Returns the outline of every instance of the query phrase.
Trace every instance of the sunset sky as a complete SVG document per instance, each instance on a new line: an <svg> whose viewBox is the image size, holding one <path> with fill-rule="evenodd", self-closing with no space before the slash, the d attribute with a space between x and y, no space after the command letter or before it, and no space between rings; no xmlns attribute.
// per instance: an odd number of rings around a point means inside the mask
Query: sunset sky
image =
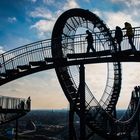
<svg viewBox="0 0 140 140"><path fill-rule="evenodd" d="M88 9L94 13L95 13L102 19L103 19L110 29L115 29L116 24L122 28L123 28L126 21L131 23L133 27L140 26L140 15L139 17L140 9L140 0L0 0L0 53L4 52L11 49L30 43L40 40L45 39L51 38L51 33L55 22L60 15L65 11L72 8L81 8ZM26 98L31 95L33 109L55 109L68 108L69 105L65 96L59 84L54 70L49 70L30 75L8 83L0 87L1 95L16 97L21 97ZM118 104L118 108L126 108L129 102L132 90L134 86L140 84L140 67L138 63L122 63L123 71L123 81L122 89L119 102ZM98 100L99 100L102 95L104 88L106 80L106 64L100 64L98 65L94 65L86 66L86 79L88 84L90 88L95 94Z"/></svg>

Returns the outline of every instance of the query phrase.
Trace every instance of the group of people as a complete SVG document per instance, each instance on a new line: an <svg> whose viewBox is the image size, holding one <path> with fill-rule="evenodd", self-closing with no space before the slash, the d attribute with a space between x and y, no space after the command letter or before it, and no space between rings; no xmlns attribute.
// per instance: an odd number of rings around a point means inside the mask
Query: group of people
<svg viewBox="0 0 140 140"><path fill-rule="evenodd" d="M122 29L126 29L126 33L124 36L122 30L119 26L116 26L114 39L118 45L119 51L121 51L121 42L123 41L123 37L128 37L129 44L131 45L131 49L134 51L136 50L135 45L133 43L134 38L134 34L131 24L127 22L124 23L125 27ZM93 38L92 33L88 30L86 31L87 35L86 39L87 41L87 53L89 53L90 49L94 52L96 51L94 47L93 46Z"/></svg>
<svg viewBox="0 0 140 140"><path fill-rule="evenodd" d="M133 43L134 38L134 34L131 24L127 22L124 23L125 27L123 29L126 29L126 34L124 36L125 38L127 35L129 43L131 46L131 48L134 52L136 49ZM120 52L121 50L121 43L123 39L123 36L122 30L119 26L116 26L115 35L114 39L115 39L118 45L119 49Z"/></svg>
<svg viewBox="0 0 140 140"><path fill-rule="evenodd" d="M24 110L24 109L30 110L31 107L31 99L29 95L28 99L26 100L26 104L25 103L24 100L21 101L18 107L19 109L23 109ZM25 105L27 105L25 106Z"/></svg>

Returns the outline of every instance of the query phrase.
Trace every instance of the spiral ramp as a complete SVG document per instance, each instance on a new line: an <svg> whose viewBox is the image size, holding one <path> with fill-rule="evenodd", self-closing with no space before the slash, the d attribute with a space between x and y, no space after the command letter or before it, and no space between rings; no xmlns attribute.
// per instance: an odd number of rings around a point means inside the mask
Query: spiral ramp
<svg viewBox="0 0 140 140"><path fill-rule="evenodd" d="M119 97L121 86L121 80L122 76L121 71L121 61L129 61L129 57L126 59L122 59L125 57L120 57L125 54L129 54L131 61L138 60L138 56L139 52L135 55L131 54L126 47L126 51L119 53L115 50L116 45L112 38L111 31L106 26L102 20L96 15L87 10L79 9L73 9L67 11L60 16L57 21L54 27L52 34L52 39L44 40L33 43L11 50L0 55L1 70L0 77L0 85L6 84L6 83L21 77L34 73L41 71L55 68L58 78L65 95L70 103L71 103L75 106L75 110L78 116L80 112L79 89L79 64L82 63L86 64L91 63L102 63L102 61L107 62L107 66L108 70L106 86L103 94L99 102L98 102L86 84L86 121L87 127L91 128L91 135L93 132L103 137L108 138L113 136L122 137L128 135L128 132L132 131L135 123L138 117L139 111L139 95L137 103L135 102L135 107L129 106L124 116L119 119L115 118L113 114L116 105ZM85 39L85 35L83 34L76 35L76 32L79 27L85 28L90 30L93 34L95 40L95 44L96 54L91 53L87 54L85 49L87 45ZM73 65L76 65L77 72L73 78ZM97 32L93 31L97 27ZM118 55L120 56L118 59Z"/></svg>
<svg viewBox="0 0 140 140"><path fill-rule="evenodd" d="M84 44L87 44L83 41L85 37L80 36L81 39L74 37L79 26L90 30L93 34L96 43L94 46L97 52L104 55L111 51L116 53L116 45L113 39L109 30L100 18L95 15L87 10L77 9L73 9L68 11L67 11L60 16L55 25L53 30L52 37L52 54L54 58L64 58L68 56L76 60L83 57L88 61L85 57L84 53L86 53ZM119 133L117 127L122 124L115 124L116 119L112 114L115 109L118 99L121 87L121 66L120 61L111 63L113 65L108 64L108 74L106 86L104 93L98 104L97 100L86 86L86 97L87 95L86 102L87 118L87 125L98 134L104 137L109 138L114 135L120 137L128 134L127 132ZM56 67L55 69L60 83L65 94L70 102L76 106L76 112L80 115L80 107L79 109L80 103L79 98L80 98L78 90L79 90L79 83L76 82L80 80L75 80L71 75L72 71L70 67ZM99 32L94 34L94 28L98 28ZM60 62L54 61L55 65L60 65ZM111 76L110 66L113 70L113 74ZM81 41L80 45L75 42ZM125 130L125 126L124 124L122 130ZM114 126L113 130L110 126ZM94 58L97 55L93 55ZM104 47L101 47L101 43L102 45ZM64 78L67 77L67 80ZM89 116L91 117L89 120ZM103 41L102 39L103 36ZM131 118L126 118L129 119Z"/></svg>

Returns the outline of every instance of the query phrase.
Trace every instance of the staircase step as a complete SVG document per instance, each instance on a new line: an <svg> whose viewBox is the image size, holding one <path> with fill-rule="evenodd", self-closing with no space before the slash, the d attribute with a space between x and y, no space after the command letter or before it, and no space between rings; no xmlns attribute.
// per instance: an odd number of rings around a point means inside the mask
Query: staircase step
<svg viewBox="0 0 140 140"><path fill-rule="evenodd" d="M76 94L75 93L71 93L70 95L74 100L76 98Z"/></svg>
<svg viewBox="0 0 140 140"><path fill-rule="evenodd" d="M107 105L110 106L114 106L114 102L111 102Z"/></svg>
<svg viewBox="0 0 140 140"><path fill-rule="evenodd" d="M69 94L70 93L75 93L76 91L76 89L72 86L68 87Z"/></svg>
<svg viewBox="0 0 140 140"><path fill-rule="evenodd" d="M15 74L19 73L19 69L7 69L6 72L7 75L17 75Z"/></svg>
<svg viewBox="0 0 140 140"><path fill-rule="evenodd" d="M76 106L79 110L80 108L80 103L76 104Z"/></svg>
<svg viewBox="0 0 140 140"><path fill-rule="evenodd" d="M118 93L117 92L115 93L114 91L114 95L113 93L112 97L118 97Z"/></svg>
<svg viewBox="0 0 140 140"><path fill-rule="evenodd" d="M46 60L44 61L49 62L53 62L54 60L54 59L49 57L44 59Z"/></svg>
<svg viewBox="0 0 140 140"><path fill-rule="evenodd" d="M108 106L107 110L111 110L112 108Z"/></svg>
<svg viewBox="0 0 140 140"><path fill-rule="evenodd" d="M78 99L77 97L74 98L73 99L73 100L77 100L75 99L77 98L78 101L80 101L80 97L78 95ZM76 96L77 96L77 95L76 94Z"/></svg>
<svg viewBox="0 0 140 140"><path fill-rule="evenodd" d="M70 74L69 76L68 72L64 71L63 73L62 71L62 76L64 80L69 80L70 78Z"/></svg>
<svg viewBox="0 0 140 140"><path fill-rule="evenodd" d="M46 64L46 62L44 61L33 61L28 63L30 64L28 65L35 66L45 66Z"/></svg>
<svg viewBox="0 0 140 140"><path fill-rule="evenodd" d="M67 86L72 86L73 84L71 80L69 79L67 80L65 80L66 87Z"/></svg>
<svg viewBox="0 0 140 140"><path fill-rule="evenodd" d="M48 62L55 62L53 61L60 62L66 62L67 60L67 58L60 58L62 57L58 58L54 58L49 57L45 58L45 61Z"/></svg>
<svg viewBox="0 0 140 140"><path fill-rule="evenodd" d="M25 70L31 69L31 65L20 65L16 67L18 68L16 69Z"/></svg>
<svg viewBox="0 0 140 140"><path fill-rule="evenodd" d="M113 104L109 104L108 107L113 107L115 105Z"/></svg>
<svg viewBox="0 0 140 140"><path fill-rule="evenodd" d="M111 98L112 103L113 102L116 101L116 98Z"/></svg>
<svg viewBox="0 0 140 140"><path fill-rule="evenodd" d="M6 77L6 73L0 73L0 77Z"/></svg>

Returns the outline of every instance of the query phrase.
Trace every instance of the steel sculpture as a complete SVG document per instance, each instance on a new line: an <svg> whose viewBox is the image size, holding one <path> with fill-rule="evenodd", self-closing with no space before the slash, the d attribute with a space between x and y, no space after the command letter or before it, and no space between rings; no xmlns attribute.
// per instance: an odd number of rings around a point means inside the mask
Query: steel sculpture
<svg viewBox="0 0 140 140"><path fill-rule="evenodd" d="M84 121L81 131L85 129L84 139L92 139L95 133L100 136L107 139L119 139L130 136L130 134L136 126L140 127L139 124L140 95L140 91L134 92L131 98L130 103L126 112L120 119L116 118L116 104L118 100L120 92L122 75L121 70L121 62L140 62L140 46L139 48L140 29L139 27L135 28L135 36L134 34L136 50L132 52L127 41L127 37L123 39L122 47L122 51L120 52L117 51L115 43L112 36L114 34L98 16L87 10L76 8L77 9L72 9L65 12L59 17L55 24L52 34L52 38L50 39L40 41L25 45L6 52L0 55L0 61L1 65L0 72L0 85L2 85L27 75L41 71L55 68L60 84L70 104L70 119L72 123L69 127L73 129L69 132L72 134L71 139L78 139L75 129L74 130L73 117L74 113L77 113ZM99 103L91 92L84 80L84 64L90 64L93 63L107 63L107 67L108 71L106 85L104 92ZM95 41L94 45L96 52L92 53L86 53L86 49L87 44L85 40L85 34L77 34L77 28L84 28L89 30L93 33L93 37ZM82 91L85 98L81 96ZM81 114L84 114L84 120ZM79 67L81 68L79 73ZM83 82L85 84L83 87Z"/></svg>

